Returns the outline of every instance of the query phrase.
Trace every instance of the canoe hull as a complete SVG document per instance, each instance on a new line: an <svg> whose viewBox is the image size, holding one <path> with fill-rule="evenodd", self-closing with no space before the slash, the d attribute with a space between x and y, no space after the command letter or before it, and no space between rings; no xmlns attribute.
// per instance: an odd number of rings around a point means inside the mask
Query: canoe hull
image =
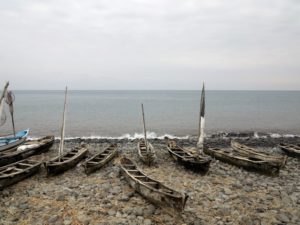
<svg viewBox="0 0 300 225"><path fill-rule="evenodd" d="M55 159L48 161L50 162L45 162L45 165L44 163L47 173L47 175L56 175L64 172L74 167L84 158L85 158L88 152L88 150L84 148L84 149L81 150L75 155L71 158L65 161L61 162L57 162L58 157L56 157ZM67 155L68 153L64 154ZM64 157L64 156L65 155L61 156Z"/></svg>
<svg viewBox="0 0 300 225"><path fill-rule="evenodd" d="M12 134L5 136L1 136L0 139L0 152L3 151L13 148L25 142L27 137L29 133L29 130L23 130L25 131L21 131L17 133L16 134L16 138L14 138Z"/></svg>
<svg viewBox="0 0 300 225"><path fill-rule="evenodd" d="M95 164L92 165L87 162L90 160L91 160L99 155L101 155L101 153L97 154L90 159L83 163L84 170L87 175L91 174L92 173L101 168L109 162L115 157L119 154L118 153L117 146L114 146L114 150L102 160L99 163Z"/></svg>
<svg viewBox="0 0 300 225"><path fill-rule="evenodd" d="M187 200L188 196L183 194L181 198L171 197L167 197L161 193L160 193L149 188L135 181L128 176L127 177L126 173L122 172L122 173L129 184L129 185L141 195L149 201L154 204L157 205L164 207L169 207L175 209L179 211L183 211Z"/></svg>
<svg viewBox="0 0 300 225"><path fill-rule="evenodd" d="M246 168L244 169L259 171L261 172L273 174L274 173L278 173L281 167L271 162L260 160L254 158L249 160L246 158L242 156L235 156L231 155L228 153L226 153L220 149L212 149L208 147L205 147L204 150L205 153L219 160L236 166Z"/></svg>
<svg viewBox="0 0 300 225"><path fill-rule="evenodd" d="M149 166L150 166L154 163L156 156L153 146L149 143L148 142L149 147L149 151L148 154L145 150L141 149L145 146L145 144L144 140L142 140L138 142L138 153L139 157L143 163Z"/></svg>
<svg viewBox="0 0 300 225"><path fill-rule="evenodd" d="M18 151L15 149L11 149L15 151L12 151L11 154L4 154L8 151L4 151L2 156L0 152L0 166L4 166L21 160L25 159L33 155L41 154L42 153L46 152L50 149L54 142L54 136L49 137L45 137L45 138L49 138L49 141L43 145L36 147L30 148L23 151Z"/></svg>
<svg viewBox="0 0 300 225"><path fill-rule="evenodd" d="M175 155L169 152L172 158L180 164L183 165L186 169L191 170L195 172L204 171L202 172L207 172L209 170L210 166L211 160L207 160L202 162L198 162L195 160L185 160L180 157L178 157Z"/></svg>
<svg viewBox="0 0 300 225"><path fill-rule="evenodd" d="M291 148L284 144L280 144L279 146L281 150L285 152L286 154L287 155L291 157L293 157L300 158L300 151L298 152L294 150L292 149L294 148ZM296 145L295 147L297 147Z"/></svg>
<svg viewBox="0 0 300 225"><path fill-rule="evenodd" d="M261 160L268 161L269 161L277 165L279 166L277 167L283 168L286 164L287 160L287 156L272 155L267 153L261 152L253 148L251 148L245 145L243 145L235 141L231 141L231 146L235 151L240 152L238 153L247 157L253 157Z"/></svg>
<svg viewBox="0 0 300 225"><path fill-rule="evenodd" d="M33 175L39 171L42 163L38 162L36 164L22 172L17 174L5 177L0 176L0 191L8 186L9 186L25 179ZM0 168L0 171L7 167L13 166L13 164L3 167ZM26 160L24 160L17 163L23 162L25 161L26 163ZM17 164L16 162L15 164Z"/></svg>
<svg viewBox="0 0 300 225"><path fill-rule="evenodd" d="M208 156L198 155L200 156L194 156L190 153L186 151L175 143L174 145L174 142L169 142L167 145L167 149L171 157L177 162L182 165L187 169L191 170L195 172L206 172L209 170L212 159Z"/></svg>
<svg viewBox="0 0 300 225"><path fill-rule="evenodd" d="M179 211L183 211L188 197L185 193L181 193L172 189L167 187L158 181L154 180L155 179L150 178L137 168L130 160L126 158L121 158L121 172L131 187L146 199L154 204L172 209ZM122 161L126 161L130 163L135 170L135 172L138 176L136 176L126 168ZM148 185L146 183L154 183L154 186ZM143 178L136 178L140 176Z"/></svg>

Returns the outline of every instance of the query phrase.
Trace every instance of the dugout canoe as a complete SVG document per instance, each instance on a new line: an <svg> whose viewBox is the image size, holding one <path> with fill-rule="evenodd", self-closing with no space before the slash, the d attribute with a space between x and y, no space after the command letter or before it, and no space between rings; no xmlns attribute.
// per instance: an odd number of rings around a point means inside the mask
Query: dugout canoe
<svg viewBox="0 0 300 225"><path fill-rule="evenodd" d="M5 188L10 185L14 184L26 178L31 176L39 171L41 164L41 162L34 160L30 159L26 159L3 167L0 167L0 190L1 190Z"/></svg>
<svg viewBox="0 0 300 225"><path fill-rule="evenodd" d="M147 149L145 141L145 139L140 139L138 143L138 153L139 157L142 161L144 163L149 166L154 163L156 156L154 149L152 145L152 144L147 141L148 149L147 151Z"/></svg>
<svg viewBox="0 0 300 225"><path fill-rule="evenodd" d="M276 163L269 161L264 160L253 157L243 155L236 151L228 149L211 148L207 146L204 147L204 152L209 155L217 159L226 163L227 163L250 170L254 170L269 174L274 174L279 172L281 167Z"/></svg>
<svg viewBox="0 0 300 225"><path fill-rule="evenodd" d="M188 169L192 170L196 172L203 171L205 172L209 170L210 164L212 160L213 159L209 156L204 155L200 154L201 155L195 155L190 152L177 144L174 140L167 142L167 149L172 158L187 169Z"/></svg>
<svg viewBox="0 0 300 225"><path fill-rule="evenodd" d="M287 156L273 155L266 152L262 152L254 148L249 147L245 145L238 143L240 142L234 141L232 139L231 144L232 149L233 149L238 152L242 155L252 157L254 157L262 160L269 161L273 162L282 168L283 167L286 165L287 160Z"/></svg>
<svg viewBox="0 0 300 225"><path fill-rule="evenodd" d="M88 151L88 149L84 146L78 146L80 147L76 147L60 156L58 156L54 158L49 161L44 163L47 173L47 175L55 175L63 172L74 167L87 155Z"/></svg>
<svg viewBox="0 0 300 225"><path fill-rule="evenodd" d="M117 145L115 144L111 144L110 146L105 149L105 150L96 154L89 158L82 164L84 168L85 173L88 174L89 174L102 167L114 158L118 153Z"/></svg>
<svg viewBox="0 0 300 225"><path fill-rule="evenodd" d="M126 179L129 183L132 188L133 188L140 194L149 201L159 206L166 207L174 209L178 211L183 211L187 200L188 199L188 195L182 192L179 192L162 184L162 183L149 177L137 168L137 167L129 158L123 157L120 162L121 171Z"/></svg>
<svg viewBox="0 0 300 225"><path fill-rule="evenodd" d="M13 148L20 145L20 144L24 143L29 133L29 129L25 130L23 130L18 132L14 135L15 134L11 134L0 136L0 152L3 151Z"/></svg>
<svg viewBox="0 0 300 225"><path fill-rule="evenodd" d="M278 146L281 150L285 152L288 156L295 157L296 157L300 158L300 145L298 144L296 145L294 144L280 143Z"/></svg>
<svg viewBox="0 0 300 225"><path fill-rule="evenodd" d="M45 137L35 140L26 141L25 143L20 145L17 147L4 151L0 152L0 166L4 166L13 163L27 158L33 155L35 155L43 153L49 150L52 145L53 145L54 141L54 136L45 136Z"/></svg>

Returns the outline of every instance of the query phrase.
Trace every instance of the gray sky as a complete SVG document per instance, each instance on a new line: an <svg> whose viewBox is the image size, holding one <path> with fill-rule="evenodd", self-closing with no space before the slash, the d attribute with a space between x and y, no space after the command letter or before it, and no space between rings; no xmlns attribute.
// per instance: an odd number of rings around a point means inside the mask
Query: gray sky
<svg viewBox="0 0 300 225"><path fill-rule="evenodd" d="M85 1L71 0L0 0L0 81L2 86L6 80L10 80L12 89L63 89L66 84L72 89L201 89L201 81L205 81L208 89L249 89L278 90L300 90L300 0L294 0L135 0L89 0Z"/></svg>

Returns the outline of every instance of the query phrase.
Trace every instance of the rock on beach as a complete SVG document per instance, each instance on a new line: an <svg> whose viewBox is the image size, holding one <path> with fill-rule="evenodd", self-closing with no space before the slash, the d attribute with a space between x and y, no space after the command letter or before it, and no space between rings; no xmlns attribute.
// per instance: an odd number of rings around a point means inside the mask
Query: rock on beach
<svg viewBox="0 0 300 225"><path fill-rule="evenodd" d="M192 172L177 164L169 155L166 149L166 140L150 140L157 152L157 160L155 166L147 167L137 158L137 140L88 140L87 145L91 154L103 150L110 143L118 143L119 154L129 157L148 175L179 191L185 191L189 196L185 210L181 213L171 212L150 203L132 189L120 173L118 157L99 170L87 176L80 165L62 174L52 177L47 177L44 168L37 174L14 185L0 191L0 224L88 224L92 225L107 224L139 225L172 224L186 225L213 224L241 224L245 225L266 224L300 224L300 185L300 161L295 158L288 158L288 163L277 176L269 176L249 171L215 160L211 163L210 170L205 175ZM234 136L254 147L258 147L267 151L282 154L276 147L278 141L289 141L269 138L261 140L255 137L246 139L243 135L238 136L233 134L226 134ZM206 141L211 145L222 147L228 147L230 142L217 135ZM57 154L57 141L48 153L38 156L33 156L37 159L49 159ZM187 140L177 141L185 147L194 147L197 140L192 138ZM77 145L84 140L76 140L66 141L66 148L68 149ZM293 138L294 142L300 141Z"/></svg>

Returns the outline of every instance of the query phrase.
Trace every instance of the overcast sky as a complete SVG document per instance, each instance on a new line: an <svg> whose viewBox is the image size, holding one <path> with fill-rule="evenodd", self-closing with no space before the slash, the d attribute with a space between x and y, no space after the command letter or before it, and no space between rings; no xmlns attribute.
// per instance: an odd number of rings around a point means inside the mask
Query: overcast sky
<svg viewBox="0 0 300 225"><path fill-rule="evenodd" d="M300 0L294 0L135 0L89 0L85 1L71 0L0 0L0 81L2 86L6 80L10 80L12 89L63 89L66 84L71 89L201 89L201 81L205 81L208 89L300 90Z"/></svg>

